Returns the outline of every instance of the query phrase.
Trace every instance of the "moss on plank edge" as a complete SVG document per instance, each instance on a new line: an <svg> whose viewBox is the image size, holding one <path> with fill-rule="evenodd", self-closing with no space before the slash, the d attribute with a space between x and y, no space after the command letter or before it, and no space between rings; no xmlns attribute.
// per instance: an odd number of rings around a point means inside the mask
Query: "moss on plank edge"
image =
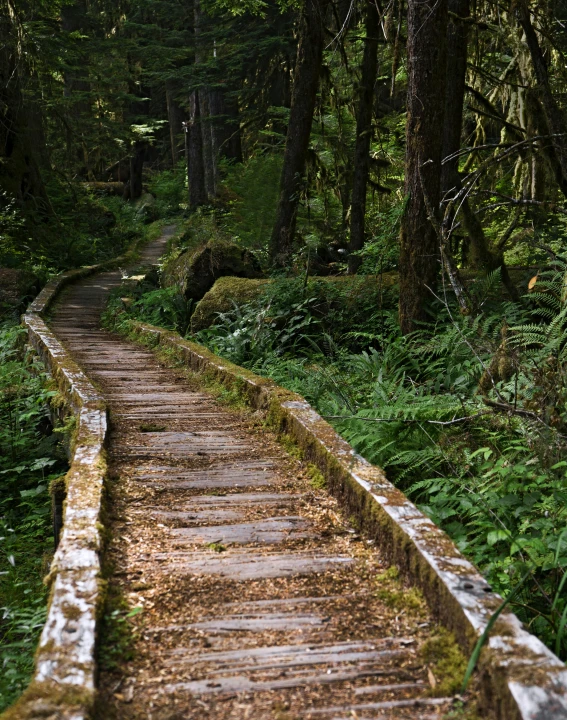
<svg viewBox="0 0 567 720"><path fill-rule="evenodd" d="M42 718L49 720L80 720L89 718L95 701L95 692L86 690L80 687L72 685L63 686L54 682L38 682L32 681L19 700L2 714L2 720L38 720Z"/></svg>

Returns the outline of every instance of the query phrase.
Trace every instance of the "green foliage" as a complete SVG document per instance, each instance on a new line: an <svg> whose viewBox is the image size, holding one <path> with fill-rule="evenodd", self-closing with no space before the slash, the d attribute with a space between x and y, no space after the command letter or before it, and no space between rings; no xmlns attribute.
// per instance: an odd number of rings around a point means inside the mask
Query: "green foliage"
<svg viewBox="0 0 567 720"><path fill-rule="evenodd" d="M197 338L222 355L237 363L253 367L273 356L288 358L323 353L343 352L365 345L374 338L378 339L391 326L393 294L379 278L363 278L309 279L307 283L302 278L280 278L269 284L256 302L220 314L217 324L196 334Z"/></svg>
<svg viewBox="0 0 567 720"><path fill-rule="evenodd" d="M264 262L267 257L267 244L275 218L277 205L282 164L282 156L280 152L266 152L252 157L243 167L235 164L226 166L224 183L228 197L226 205L226 213L221 222L229 234L242 241L245 246L264 253Z"/></svg>
<svg viewBox="0 0 567 720"><path fill-rule="evenodd" d="M42 582L53 546L49 484L66 469L64 455L58 450L59 436L48 432L50 428L47 405L56 393L46 388L46 379L40 366L36 366L33 373L22 357L23 330L17 326L6 324L0 326L0 711L13 702L29 683L37 640L45 618L46 590Z"/></svg>
<svg viewBox="0 0 567 720"><path fill-rule="evenodd" d="M130 608L119 587L113 584L108 587L104 610L100 625L100 639L97 656L98 662L102 670L110 672L119 670L123 664L135 658L135 642L137 637L133 618L140 614L144 609L139 606Z"/></svg>
<svg viewBox="0 0 567 720"><path fill-rule="evenodd" d="M24 268L33 272L42 279L46 279L50 273L92 264L113 258L126 248L134 239L141 236L146 230L141 219L136 216L136 208L116 197L99 197L80 187L71 189L54 181L49 185L56 216L43 220L40 233L37 226L24 216L16 204L6 199L5 210L0 209L0 266Z"/></svg>
<svg viewBox="0 0 567 720"><path fill-rule="evenodd" d="M176 288L156 289L142 295L132 306L134 316L138 319L156 325L160 325L169 329L175 329L184 335L189 324L191 301L186 301Z"/></svg>
<svg viewBox="0 0 567 720"><path fill-rule="evenodd" d="M360 271L362 273L379 273L394 269L398 266L399 250L398 239L401 219L405 206L405 202L391 205L387 210L381 211L374 205L370 211L368 217L369 226L373 228L375 234L369 238L362 250L357 253L362 257L363 261Z"/></svg>
<svg viewBox="0 0 567 720"><path fill-rule="evenodd" d="M435 685L432 689L431 695L442 697L449 697L458 693L461 687L467 664L466 660L453 634L442 627L438 627L432 637L428 638L422 646L420 652L423 659L427 664L435 680Z"/></svg>
<svg viewBox="0 0 567 720"><path fill-rule="evenodd" d="M134 284L130 281L124 286L113 292L103 316L103 321L109 326L115 327L129 319L135 319L180 332L184 336L189 326L191 312L193 305L192 301L187 301L179 291L174 287L162 289L156 287L149 282L143 281Z"/></svg>
<svg viewBox="0 0 567 720"><path fill-rule="evenodd" d="M161 218L167 218L180 212L180 208L186 205L188 193L186 164L183 159L174 169L161 172L153 175L148 185L149 191L155 196L157 210Z"/></svg>

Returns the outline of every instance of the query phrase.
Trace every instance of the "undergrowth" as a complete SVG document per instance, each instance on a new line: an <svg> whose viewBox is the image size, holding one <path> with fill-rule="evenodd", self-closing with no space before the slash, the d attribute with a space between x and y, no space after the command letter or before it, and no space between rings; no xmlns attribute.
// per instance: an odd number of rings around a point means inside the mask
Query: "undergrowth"
<svg viewBox="0 0 567 720"><path fill-rule="evenodd" d="M48 569L53 549L53 541L49 485L66 470L66 462L59 446L60 434L52 432L47 406L56 393L48 387L41 367L32 368L23 356L23 330L15 324L0 324L0 712L17 699L30 680L35 650L46 613L47 592L42 580Z"/></svg>

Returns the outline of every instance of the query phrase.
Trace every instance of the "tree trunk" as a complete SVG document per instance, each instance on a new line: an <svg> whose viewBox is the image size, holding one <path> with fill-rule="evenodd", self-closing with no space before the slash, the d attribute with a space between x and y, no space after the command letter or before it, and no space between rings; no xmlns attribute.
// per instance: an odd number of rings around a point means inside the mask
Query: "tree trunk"
<svg viewBox="0 0 567 720"><path fill-rule="evenodd" d="M199 96L201 119L202 144L204 175L206 192L209 199L215 197L216 191L217 164L209 100L209 90L206 88L200 88L198 92Z"/></svg>
<svg viewBox="0 0 567 720"><path fill-rule="evenodd" d="M443 125L443 145L442 156L444 160L460 151L466 78L469 25L453 17L468 18L470 11L470 0L449 0L448 7L453 16L449 18L447 37L447 66L445 104L445 113ZM488 272L500 268L505 285L508 275L502 253L494 253L484 232L483 227L467 199L465 198L458 203L463 223L467 232L470 245L467 258L467 267ZM441 191L443 199L448 200L461 190L461 179L458 171L459 159L455 158L442 164L441 179Z"/></svg>
<svg viewBox="0 0 567 720"><path fill-rule="evenodd" d="M449 161L445 160L459 151L461 146L463 111L465 93L469 26L465 23L457 20L454 16L449 16L447 39L447 64L445 103L445 112L443 126L443 138L442 157L444 161L441 171L441 196L448 202L461 188L461 181L458 170L459 164L459 157ZM470 267L480 268L491 262L491 254L483 229L474 212L465 198L460 205L463 221L469 236L470 247L467 263ZM448 5L449 11L462 18L468 17L470 10L470 0L449 0Z"/></svg>
<svg viewBox="0 0 567 720"><path fill-rule="evenodd" d="M190 97L190 120L188 134L188 144L189 148L188 159L189 203L191 208L195 208L201 205L207 204L207 194L205 184L205 173L203 161L202 136L200 117L199 93L195 90Z"/></svg>
<svg viewBox="0 0 567 720"><path fill-rule="evenodd" d="M322 17L327 0L305 0L301 14L299 32L299 39L292 94L292 102L288 127L280 187L280 195L276 218L269 244L270 260L276 266L285 267L291 254L296 225L301 190L321 68L324 37Z"/></svg>
<svg viewBox="0 0 567 720"><path fill-rule="evenodd" d="M216 195L216 158L212 128L211 115L209 104L209 88L201 86L197 90L199 105L201 140L202 162L205 190L209 199ZM200 0L194 0L194 25L195 47L195 65L201 65L207 61L206 49L203 42L202 35L203 16L201 8Z"/></svg>
<svg viewBox="0 0 567 720"><path fill-rule="evenodd" d="M238 106L235 101L227 99L224 90L218 88L210 92L210 110L213 117L213 129L215 136L215 144L218 150L220 156L240 163L243 161Z"/></svg>
<svg viewBox="0 0 567 720"><path fill-rule="evenodd" d="M466 78L469 24L459 21L454 16L450 16L448 24L447 39L447 66L445 101L445 110L443 128L443 138L442 157L444 159L460 151ZM443 163L441 173L441 185L443 197L451 191L460 189L460 185L458 172L459 158ZM462 18L468 18L470 10L470 0L449 0L448 7L450 12Z"/></svg>
<svg viewBox="0 0 567 720"><path fill-rule="evenodd" d="M436 283L440 254L435 228L429 218L428 207L438 213L440 193L443 118L444 114L448 9L446 0L408 0L408 85L405 178L406 206L402 220L400 239L400 291L399 314L401 329L404 335L416 329L419 322L427 320L426 304Z"/></svg>
<svg viewBox="0 0 567 720"><path fill-rule="evenodd" d="M136 142L134 146L134 151L130 158L129 163L130 167L129 182L125 189L124 198L134 201L141 197L143 190L143 166L147 151L147 145L142 142Z"/></svg>
<svg viewBox="0 0 567 720"><path fill-rule="evenodd" d="M367 0L366 5L365 28L365 40L360 83L356 122L356 137L352 196L350 220L350 232L349 253L362 250L365 240L365 221L367 188L369 172L369 157L372 134L372 123L374 92L377 74L377 58L379 23L379 16L377 7L374 0ZM348 259L348 272L353 275L361 265L361 258L351 254Z"/></svg>
<svg viewBox="0 0 567 720"><path fill-rule="evenodd" d="M174 167L179 160L180 154L180 147L182 147L182 141L184 112L176 99L176 94L174 84L167 80L166 85L166 95L168 119L169 123L170 139L172 162Z"/></svg>
<svg viewBox="0 0 567 720"><path fill-rule="evenodd" d="M71 164L71 174L77 174L85 179L93 179L88 154L85 150L85 130L92 121L91 103L90 99L91 87L89 80L89 71L90 59L89 54L78 44L79 51L75 56L72 51L68 56L70 60L69 66L64 75L64 94L70 103L66 111L67 119L67 150ZM78 0L71 5L63 5L61 12L61 27L67 33L88 34L90 30L87 15L87 8L84 0Z"/></svg>
<svg viewBox="0 0 567 720"><path fill-rule="evenodd" d="M521 0L517 6L519 21L524 32L529 50L536 79L538 92L545 117L549 134L554 135L551 139L549 146L555 156L556 160L552 165L556 180L563 194L567 197L567 155L566 124L562 111L558 105L551 89L547 64L530 17L530 11L526 0Z"/></svg>

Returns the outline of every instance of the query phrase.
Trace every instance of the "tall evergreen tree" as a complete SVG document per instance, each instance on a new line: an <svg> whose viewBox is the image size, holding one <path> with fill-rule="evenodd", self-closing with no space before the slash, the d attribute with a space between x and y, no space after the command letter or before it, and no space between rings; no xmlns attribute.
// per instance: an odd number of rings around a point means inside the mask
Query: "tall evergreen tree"
<svg viewBox="0 0 567 720"><path fill-rule="evenodd" d="M276 266L285 268L288 263L292 250L303 178L315 106L323 53L324 35L324 16L328 5L327 0L305 0L302 7L299 25L299 38L292 96L291 109L287 133L278 209L270 240L269 249L271 261Z"/></svg>
<svg viewBox="0 0 567 720"><path fill-rule="evenodd" d="M448 9L447 0L408 0L408 84L407 107L405 182L406 203L400 234L400 289L399 316L402 333L409 333L418 327L419 322L427 319L426 306L431 297L431 289L435 287L440 261L439 244L434 224L438 217L441 181L441 169L445 99Z"/></svg>
<svg viewBox="0 0 567 720"><path fill-rule="evenodd" d="M375 0L364 0L365 29L364 48L361 71L360 85L358 89L358 99L356 123L356 138L352 195L350 217L350 235L349 252L353 253L363 248L365 237L366 200L370 158L369 156L372 136L372 119L374 103L374 91L378 65L377 60L378 38L380 26L378 8ZM348 271L353 274L360 267L361 259L351 254L348 259Z"/></svg>

